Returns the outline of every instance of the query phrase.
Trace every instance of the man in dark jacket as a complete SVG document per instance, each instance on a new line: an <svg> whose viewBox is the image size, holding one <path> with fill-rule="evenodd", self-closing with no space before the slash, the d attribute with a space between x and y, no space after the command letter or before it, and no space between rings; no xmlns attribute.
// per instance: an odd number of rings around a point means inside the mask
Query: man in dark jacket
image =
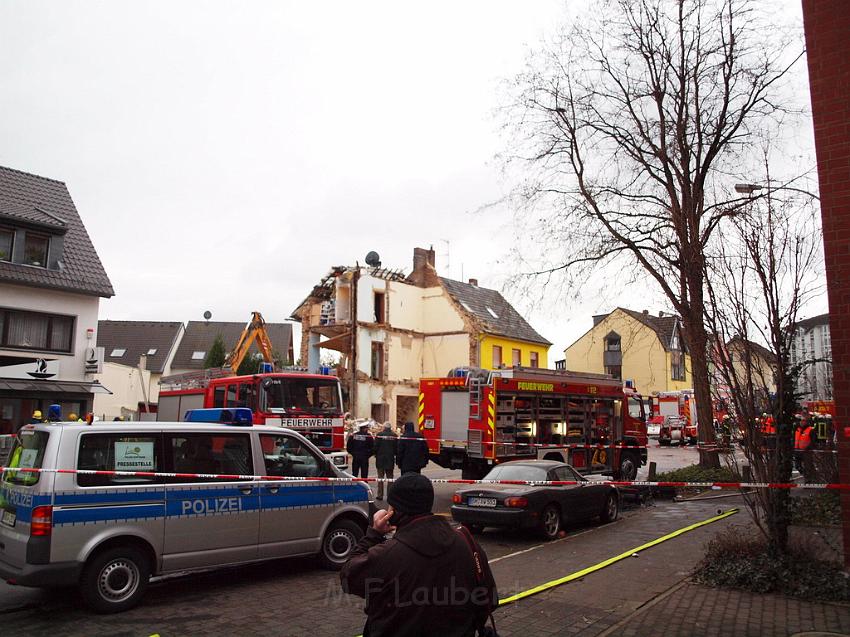
<svg viewBox="0 0 850 637"><path fill-rule="evenodd" d="M404 431L401 438L398 442L397 457L397 463L400 469L401 474L412 472L420 473L423 468L429 463L427 443L421 433L415 430L413 422L407 422L404 427Z"/></svg>
<svg viewBox="0 0 850 637"><path fill-rule="evenodd" d="M362 637L421 637L433 635L444 637L472 637L498 605L498 593L485 553L465 530L452 528L445 519L431 513L434 496L433 486L427 477L412 473L403 475L393 483L388 492L389 509L375 513L372 525L358 544L340 574L343 591L366 599L367 620ZM394 530L395 534L390 540L384 536Z"/></svg>
<svg viewBox="0 0 850 637"><path fill-rule="evenodd" d="M377 473L379 480L384 479L393 479L398 441L396 434L392 430L390 423L385 423L384 429L376 436L375 443L375 453ZM379 481L377 487L377 494L376 499L382 500L384 493L384 482Z"/></svg>
<svg viewBox="0 0 850 637"><path fill-rule="evenodd" d="M374 450L374 440L372 436L368 431L368 423L362 423L359 427L359 431L350 435L346 445L346 450L352 457L352 473L356 477L368 478L369 460Z"/></svg>

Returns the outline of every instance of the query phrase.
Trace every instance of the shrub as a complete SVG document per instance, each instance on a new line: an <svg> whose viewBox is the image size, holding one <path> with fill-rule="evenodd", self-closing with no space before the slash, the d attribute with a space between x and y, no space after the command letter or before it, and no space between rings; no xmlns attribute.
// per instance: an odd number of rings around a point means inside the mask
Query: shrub
<svg viewBox="0 0 850 637"><path fill-rule="evenodd" d="M832 601L850 601L850 579L837 563L825 562L814 558L812 553L804 543L792 543L786 556L769 556L766 539L755 528L730 526L707 543L705 555L695 570L695 579L700 583L711 586L739 589L759 593L777 593L806 599Z"/></svg>
<svg viewBox="0 0 850 637"><path fill-rule="evenodd" d="M841 526L841 518L840 502L838 492L825 491L816 493L812 495L805 495L791 498L789 504L791 519L791 524L806 526Z"/></svg>
<svg viewBox="0 0 850 637"><path fill-rule="evenodd" d="M699 465L692 465L671 471L657 474L656 481L689 482L735 482L740 481L740 477L735 472L728 468L723 467L717 468L706 468Z"/></svg>

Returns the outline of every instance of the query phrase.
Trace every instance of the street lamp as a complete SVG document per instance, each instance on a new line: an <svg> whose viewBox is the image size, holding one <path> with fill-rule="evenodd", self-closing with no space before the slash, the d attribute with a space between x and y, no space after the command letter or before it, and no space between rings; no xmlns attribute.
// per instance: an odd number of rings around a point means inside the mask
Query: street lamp
<svg viewBox="0 0 850 637"><path fill-rule="evenodd" d="M740 184L735 184L734 188L737 193L744 194L752 194L757 191L764 189L764 186L755 184L739 183Z"/></svg>

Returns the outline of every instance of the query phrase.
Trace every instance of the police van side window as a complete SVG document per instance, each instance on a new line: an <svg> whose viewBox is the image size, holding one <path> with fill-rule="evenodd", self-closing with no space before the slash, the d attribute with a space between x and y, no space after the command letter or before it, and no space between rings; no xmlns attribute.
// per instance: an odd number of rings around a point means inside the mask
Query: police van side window
<svg viewBox="0 0 850 637"><path fill-rule="evenodd" d="M267 434L261 434L260 439L265 465L265 474L269 476L282 477L319 477L324 475L325 463L298 439L287 435Z"/></svg>
<svg viewBox="0 0 850 637"><path fill-rule="evenodd" d="M254 473L251 451L250 434L177 433L168 435L166 441L171 469L172 472L191 474L221 474L250 476ZM212 478L178 477L171 480L178 482L213 482L221 479Z"/></svg>
<svg viewBox="0 0 850 637"><path fill-rule="evenodd" d="M162 472L162 447L160 434L138 433L109 434L103 433L82 434L80 438L77 461L77 469L82 470L155 473ZM78 473L76 483L80 486L99 486L162 483L164 479L158 476L130 475L102 475Z"/></svg>

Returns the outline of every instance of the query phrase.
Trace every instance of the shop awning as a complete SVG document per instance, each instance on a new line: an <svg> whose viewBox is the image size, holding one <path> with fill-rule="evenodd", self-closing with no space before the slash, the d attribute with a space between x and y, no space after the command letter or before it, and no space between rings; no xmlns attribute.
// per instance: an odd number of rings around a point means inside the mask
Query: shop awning
<svg viewBox="0 0 850 637"><path fill-rule="evenodd" d="M14 379L4 379L0 378L0 391L37 392L46 393L69 394L91 393L94 394L112 394L112 392L98 382L74 381L52 381L36 380Z"/></svg>

